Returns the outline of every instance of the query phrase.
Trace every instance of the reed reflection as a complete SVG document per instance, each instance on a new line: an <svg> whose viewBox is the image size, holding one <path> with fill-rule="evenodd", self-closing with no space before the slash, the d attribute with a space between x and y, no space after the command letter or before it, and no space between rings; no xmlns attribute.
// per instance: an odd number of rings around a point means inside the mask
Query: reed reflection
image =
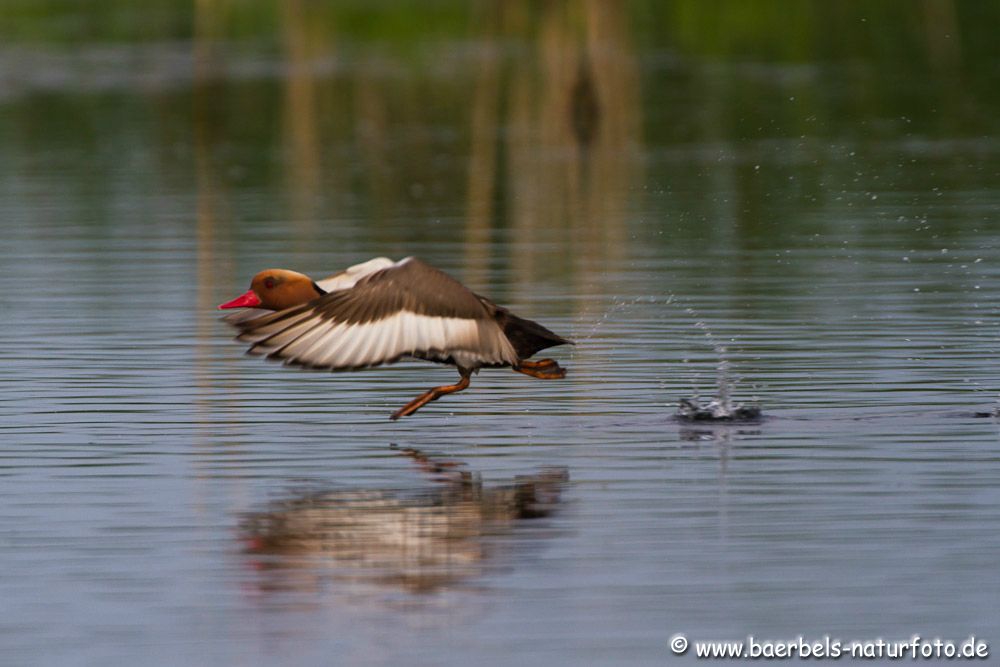
<svg viewBox="0 0 1000 667"><path fill-rule="evenodd" d="M262 592L296 590L308 592L321 589L326 581L358 581L397 587L409 593L430 593L480 575L495 563L504 543L496 540L520 526L524 520L549 516L558 507L568 474L565 468L546 468L503 484L487 485L459 462L440 459L414 449L400 449L400 453L411 458L433 482L432 488L400 489L310 490L274 503L268 510L247 516L240 527L244 550L260 574L257 584Z"/></svg>
<svg viewBox="0 0 1000 667"><path fill-rule="evenodd" d="M281 4L281 14L286 72L284 79L284 102L282 118L284 129L284 172L292 222L297 228L296 239L303 242L316 234L315 223L320 211L319 203L323 187L324 166L321 151L324 144L321 128L323 114L334 110L333 105L324 104L324 91L330 90L323 65L332 58L335 49L334 22L316 14L313 7L299 0L289 0Z"/></svg>
<svg viewBox="0 0 1000 667"><path fill-rule="evenodd" d="M195 34L193 42L193 68L191 117L192 121L191 142L194 163L196 291L195 306L199 314L213 313L215 300L215 286L228 280L233 270L231 256L223 249L228 245L232 218L225 181L219 173L214 157L217 145L225 138L226 121L215 101L225 92L220 74L224 67L224 59L217 46L224 38L223 22L225 4L212 0L199 0L195 6ZM219 334L215 318L203 315L196 319L194 358L194 382L196 389L196 420L200 427L198 442L211 441L211 398L218 384L226 384L225 380L219 380L212 372L213 355L210 342Z"/></svg>
<svg viewBox="0 0 1000 667"><path fill-rule="evenodd" d="M220 278L220 268L228 268L227 257L218 251L220 227L227 228L230 219L223 179L218 174L213 158L216 145L223 139L226 122L216 101L223 94L223 84L219 74L224 65L224 60L217 47L223 36L221 25L223 4L209 0L199 0L195 6L195 36L193 43L192 119L191 143L193 151L196 189L195 226L197 266L197 289L196 306L203 312L212 308L214 296L211 288ZM199 319L198 341L203 344L210 332L205 330L205 322Z"/></svg>
<svg viewBox="0 0 1000 667"><path fill-rule="evenodd" d="M559 267L572 275L626 253L626 209L640 176L635 151L639 143L639 81L625 4L595 2L547 4L539 17L535 39L538 69L518 68L511 77L507 174L511 222L519 239L558 242L565 250L558 254L573 265ZM551 252L512 256L516 275L526 276L529 283L545 267L551 266ZM556 238L544 238L552 230L558 230Z"/></svg>

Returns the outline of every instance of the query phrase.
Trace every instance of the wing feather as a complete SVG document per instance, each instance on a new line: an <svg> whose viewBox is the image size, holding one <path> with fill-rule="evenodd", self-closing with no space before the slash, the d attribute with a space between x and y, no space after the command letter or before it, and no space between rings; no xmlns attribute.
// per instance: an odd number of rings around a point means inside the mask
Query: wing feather
<svg viewBox="0 0 1000 667"><path fill-rule="evenodd" d="M356 271L360 276L352 286L328 293L307 304L253 318L233 321L240 331L238 339L252 344L249 351L297 365L335 370L355 369L395 362L404 355L471 366L518 363L516 352L488 307L473 293L449 276L413 257L394 264L382 259L361 265L365 270Z"/></svg>

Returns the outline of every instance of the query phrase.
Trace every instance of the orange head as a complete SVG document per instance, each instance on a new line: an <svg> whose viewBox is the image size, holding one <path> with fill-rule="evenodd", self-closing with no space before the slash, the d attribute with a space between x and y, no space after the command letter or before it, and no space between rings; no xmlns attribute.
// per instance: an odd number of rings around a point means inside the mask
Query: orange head
<svg viewBox="0 0 1000 667"><path fill-rule="evenodd" d="M324 293L308 276L293 271L281 269L268 269L255 275L252 281L250 290L237 298L220 305L219 309L253 307L274 310L281 310L306 303L315 299Z"/></svg>

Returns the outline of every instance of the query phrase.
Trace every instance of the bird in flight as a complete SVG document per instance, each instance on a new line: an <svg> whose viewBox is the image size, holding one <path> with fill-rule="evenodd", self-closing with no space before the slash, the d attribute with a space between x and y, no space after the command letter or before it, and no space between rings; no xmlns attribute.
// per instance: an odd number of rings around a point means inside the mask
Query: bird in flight
<svg viewBox="0 0 1000 667"><path fill-rule="evenodd" d="M485 367L504 367L540 379L562 379L567 372L553 359L529 360L541 350L573 342L530 320L521 317L475 293L445 273L412 256L396 262L382 256L351 267L318 282L299 272L272 268L254 275L249 292L220 305L219 309L246 309L224 318L239 330L238 340L252 344L248 352L305 368L338 371L356 370L392 363L408 357L456 366L460 376L459 382L430 389L390 415L393 420L410 415L441 396L467 389L472 374Z"/></svg>

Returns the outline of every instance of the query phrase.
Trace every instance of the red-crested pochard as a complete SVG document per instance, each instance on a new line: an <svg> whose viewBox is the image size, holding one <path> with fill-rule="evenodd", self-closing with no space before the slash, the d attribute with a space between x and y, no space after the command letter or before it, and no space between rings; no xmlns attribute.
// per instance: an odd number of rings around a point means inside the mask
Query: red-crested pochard
<svg viewBox="0 0 1000 667"><path fill-rule="evenodd" d="M219 309L250 308L225 318L241 331L237 339L252 344L248 352L302 367L338 371L362 369L396 362L404 356L452 365L458 368L460 379L456 384L432 388L391 415L393 420L410 415L429 402L469 387L471 374L484 367L511 367L514 371L542 379L562 379L566 372L554 359L527 360L542 349L571 342L535 322L521 318L473 292L447 274L411 256L395 263L387 258L374 258L318 282L293 271L278 269L263 270L253 278L250 290L236 299L220 305Z"/></svg>

